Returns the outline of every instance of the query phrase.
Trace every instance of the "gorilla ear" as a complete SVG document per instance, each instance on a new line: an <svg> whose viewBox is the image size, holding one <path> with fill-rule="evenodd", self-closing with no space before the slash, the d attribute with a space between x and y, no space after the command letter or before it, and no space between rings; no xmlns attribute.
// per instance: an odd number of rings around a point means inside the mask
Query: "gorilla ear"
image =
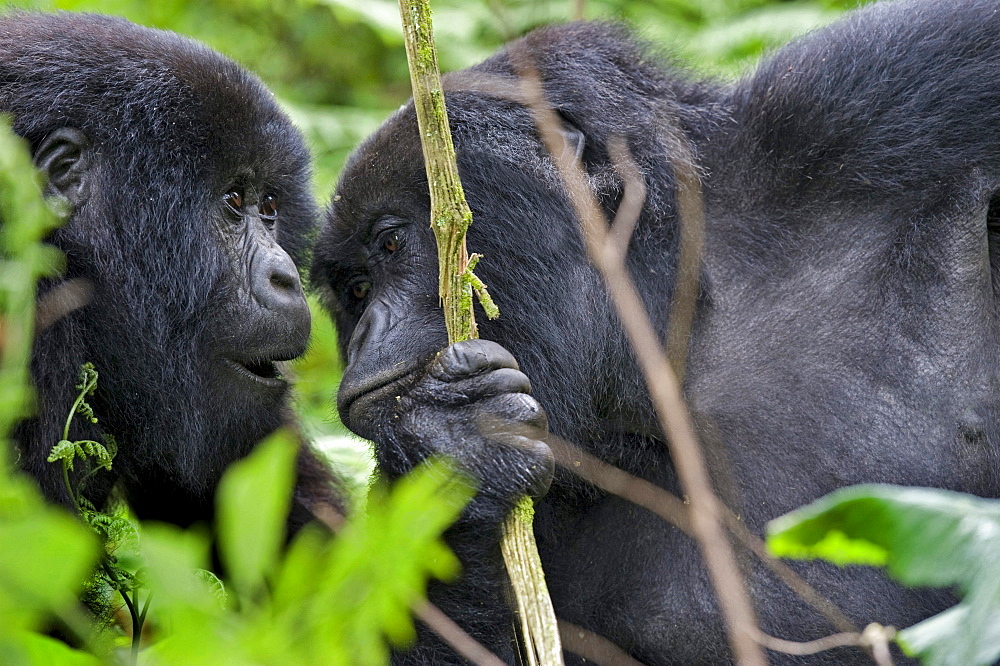
<svg viewBox="0 0 1000 666"><path fill-rule="evenodd" d="M35 152L34 161L37 168L45 174L47 181L46 196L63 200L73 209L79 208L89 196L89 180L91 160L90 151L90 143L85 134L77 129L67 127L55 130L44 139Z"/></svg>

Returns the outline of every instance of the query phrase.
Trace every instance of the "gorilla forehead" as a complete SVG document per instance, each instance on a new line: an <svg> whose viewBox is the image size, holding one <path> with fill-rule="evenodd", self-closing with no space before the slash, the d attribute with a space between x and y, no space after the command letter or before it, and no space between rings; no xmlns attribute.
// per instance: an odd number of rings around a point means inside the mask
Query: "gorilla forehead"
<svg viewBox="0 0 1000 666"><path fill-rule="evenodd" d="M168 32L139 26L117 17L71 13L41 14L14 12L0 18L0 109L15 113L18 131L35 145L56 127L73 126L85 132L94 145L107 151L118 145L144 141L149 149L157 145L167 160L200 166L215 173L230 172L236 163L248 169L299 172L308 168L308 154L300 138L261 82L229 59L192 40ZM111 114L94 114L94 100ZM223 154L227 163L216 161Z"/></svg>

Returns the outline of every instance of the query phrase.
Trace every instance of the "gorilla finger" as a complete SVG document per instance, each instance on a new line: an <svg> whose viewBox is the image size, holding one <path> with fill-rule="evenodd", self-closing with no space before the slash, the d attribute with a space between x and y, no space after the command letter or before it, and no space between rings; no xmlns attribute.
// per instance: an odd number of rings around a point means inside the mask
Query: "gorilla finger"
<svg viewBox="0 0 1000 666"><path fill-rule="evenodd" d="M547 432L547 416L540 404L532 397L524 393L508 393L481 402L474 405L475 414L473 418L478 431L485 436L494 433L504 433L515 432L528 436L544 436Z"/></svg>
<svg viewBox="0 0 1000 666"><path fill-rule="evenodd" d="M518 370L510 368L502 368L479 375L467 378L459 382L453 382L447 386L452 390L458 392L468 397L470 401L508 394L518 393L528 395L531 391L531 383L527 376Z"/></svg>
<svg viewBox="0 0 1000 666"><path fill-rule="evenodd" d="M458 342L448 347L436 358L431 367L430 374L441 381L454 381L489 370L508 369L519 370L518 363L511 353L499 344L488 340L477 339Z"/></svg>
<svg viewBox="0 0 1000 666"><path fill-rule="evenodd" d="M418 403L445 406L465 405L493 397L510 393L527 393L531 391L531 381L520 371L508 368L504 368L483 374L465 378L460 381L443 382L432 377L426 379L414 387L409 397Z"/></svg>

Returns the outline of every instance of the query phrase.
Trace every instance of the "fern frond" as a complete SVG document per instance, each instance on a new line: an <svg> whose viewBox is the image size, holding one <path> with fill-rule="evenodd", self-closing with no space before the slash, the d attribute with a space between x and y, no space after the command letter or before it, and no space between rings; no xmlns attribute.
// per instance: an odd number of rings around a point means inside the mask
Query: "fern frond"
<svg viewBox="0 0 1000 666"><path fill-rule="evenodd" d="M200 581L205 584L211 594L220 604L224 609L228 601L228 595L224 583L217 575L210 571L205 569L196 569L194 573L196 578Z"/></svg>
<svg viewBox="0 0 1000 666"><path fill-rule="evenodd" d="M60 461L69 470L73 470L73 463L76 453L76 443L63 439L58 442L51 450L47 460L49 463Z"/></svg>

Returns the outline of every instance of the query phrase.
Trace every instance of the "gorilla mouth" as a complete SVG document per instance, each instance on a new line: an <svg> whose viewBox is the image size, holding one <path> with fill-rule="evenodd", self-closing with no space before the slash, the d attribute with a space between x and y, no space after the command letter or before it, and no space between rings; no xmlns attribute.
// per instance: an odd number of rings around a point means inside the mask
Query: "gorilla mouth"
<svg viewBox="0 0 1000 666"><path fill-rule="evenodd" d="M227 358L225 363L235 370L238 375L262 385L272 388L281 388L285 386L286 382L280 373L274 360L261 359L257 360L238 360Z"/></svg>
<svg viewBox="0 0 1000 666"><path fill-rule="evenodd" d="M354 421L356 415L354 410L373 403L397 391L405 385L423 365L419 363L406 363L368 377L361 381L356 383L349 380L346 370L345 377L348 381L342 382L338 397L339 409L343 415L350 415L350 420Z"/></svg>

